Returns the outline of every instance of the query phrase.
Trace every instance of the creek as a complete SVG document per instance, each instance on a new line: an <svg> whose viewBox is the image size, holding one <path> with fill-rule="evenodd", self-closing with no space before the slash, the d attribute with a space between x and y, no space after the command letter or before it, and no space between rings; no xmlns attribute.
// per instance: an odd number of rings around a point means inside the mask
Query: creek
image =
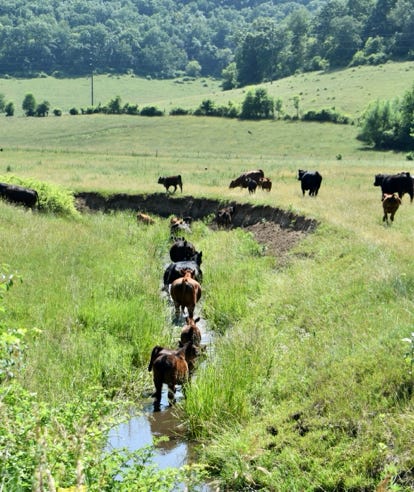
<svg viewBox="0 0 414 492"><path fill-rule="evenodd" d="M176 415L174 407L169 405L167 392L167 388L164 384L162 395L160 411L154 412L152 397L142 402L142 408L131 411L131 415L129 420L115 427L109 432L107 448L125 448L131 451L153 444L155 439L167 436L168 440L157 442L152 461L159 469L172 468L179 468L196 462L195 444L187 439L185 427ZM202 319L197 323L202 333L202 339L201 344L206 347L207 355L212 349L212 334L208 331L206 320ZM213 490L206 482L197 491L202 492L209 492ZM178 385L176 395L177 402L184 397L180 386Z"/></svg>

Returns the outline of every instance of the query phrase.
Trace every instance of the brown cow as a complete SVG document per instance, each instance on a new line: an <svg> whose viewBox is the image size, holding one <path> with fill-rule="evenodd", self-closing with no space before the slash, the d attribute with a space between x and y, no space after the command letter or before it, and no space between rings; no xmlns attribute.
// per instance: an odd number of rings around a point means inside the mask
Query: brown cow
<svg viewBox="0 0 414 492"><path fill-rule="evenodd" d="M178 231L184 231L188 233L191 233L190 222L191 224L191 218L179 218L175 216L173 216L170 220L170 229L171 237L173 237L174 238Z"/></svg>
<svg viewBox="0 0 414 492"><path fill-rule="evenodd" d="M233 206L230 206L219 209L216 214L216 222L218 227L228 227L231 225L232 221L232 217L234 213L234 208Z"/></svg>
<svg viewBox="0 0 414 492"><path fill-rule="evenodd" d="M249 171L242 173L239 177L234 180L232 180L229 186L229 188L234 188L239 187L246 188L248 187L247 180L250 179L254 180L257 184L260 178L264 178L264 174L263 170L259 169L260 170L255 170Z"/></svg>
<svg viewBox="0 0 414 492"><path fill-rule="evenodd" d="M176 350L172 349L168 349L160 346L155 346L152 351L148 371L153 371L153 378L155 389L154 398L155 396L154 406L154 410L159 410L161 401L162 387L164 383L168 385L168 398L171 405L175 400L176 384L184 385L188 381L189 375L189 368L188 363L192 364L198 354L198 350L191 342L187 342L184 346Z"/></svg>
<svg viewBox="0 0 414 492"><path fill-rule="evenodd" d="M199 317L195 319L186 316L186 325L182 329L180 337L180 346L184 346L187 342L191 341L195 346L199 346L201 342L201 332L197 324L200 320Z"/></svg>
<svg viewBox="0 0 414 492"><path fill-rule="evenodd" d="M260 178L258 182L259 188L260 186L263 190L267 190L269 192L271 191L272 187L272 182L270 178L266 177L262 178Z"/></svg>
<svg viewBox="0 0 414 492"><path fill-rule="evenodd" d="M393 223L395 214L402 202L401 198L400 198L396 192L392 194L384 194L382 202L384 214L383 221L388 223L388 214L390 214L390 218Z"/></svg>
<svg viewBox="0 0 414 492"><path fill-rule="evenodd" d="M180 306L183 313L185 308L187 308L189 317L193 318L195 306L201 296L201 287L198 281L193 278L194 271L190 269L186 269L181 272L181 277L172 282L170 290L171 297L174 303L176 318L179 318L180 312Z"/></svg>
<svg viewBox="0 0 414 492"><path fill-rule="evenodd" d="M140 212L138 212L136 216L138 222L140 222L147 225L150 225L155 223L155 220L148 215Z"/></svg>

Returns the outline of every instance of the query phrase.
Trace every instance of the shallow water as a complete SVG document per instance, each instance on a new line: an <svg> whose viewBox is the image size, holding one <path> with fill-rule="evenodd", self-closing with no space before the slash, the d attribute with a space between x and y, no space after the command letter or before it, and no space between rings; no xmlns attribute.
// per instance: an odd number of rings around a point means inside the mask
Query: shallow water
<svg viewBox="0 0 414 492"><path fill-rule="evenodd" d="M168 437L168 441L161 441L156 446L152 462L161 469L170 468L179 468L187 464L195 463L195 444L188 441L185 435L185 428L176 415L174 406L169 406L167 388L164 384L161 402L160 411L154 412L152 398L144 402L141 409L131 413L131 418L126 422L119 425L110 431L108 438L108 448L126 448L130 451L134 451L143 447L153 444L153 439L164 436ZM198 324L202 333L202 339L201 344L206 346L208 352L212 347L211 341L212 335L206 328L206 322L201 318ZM175 396L177 401L183 398L183 393L179 385ZM214 490L206 483L199 491L206 492Z"/></svg>

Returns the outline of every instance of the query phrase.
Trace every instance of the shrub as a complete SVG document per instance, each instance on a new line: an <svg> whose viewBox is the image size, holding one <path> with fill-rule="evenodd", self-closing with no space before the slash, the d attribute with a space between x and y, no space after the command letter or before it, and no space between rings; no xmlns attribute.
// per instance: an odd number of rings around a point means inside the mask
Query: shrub
<svg viewBox="0 0 414 492"><path fill-rule="evenodd" d="M12 183L34 189L38 192L38 209L41 211L69 217L78 217L79 213L75 206L73 192L59 186L27 178L22 178L12 175L4 175L0 177L0 182Z"/></svg>
<svg viewBox="0 0 414 492"><path fill-rule="evenodd" d="M305 121L329 122L333 123L344 124L349 124L350 120L349 117L347 117L338 113L332 109L322 109L320 110L311 110L306 113L302 116L302 120Z"/></svg>
<svg viewBox="0 0 414 492"><path fill-rule="evenodd" d="M10 102L6 104L5 108L5 112L6 116L13 116L14 114L15 109L14 104L13 102Z"/></svg>
<svg viewBox="0 0 414 492"><path fill-rule="evenodd" d="M163 116L163 112L154 106L147 106L143 108L140 113L141 116Z"/></svg>
<svg viewBox="0 0 414 492"><path fill-rule="evenodd" d="M76 108L74 107L70 109L69 112L70 115L77 115L79 114L79 110Z"/></svg>
<svg viewBox="0 0 414 492"><path fill-rule="evenodd" d="M53 111L54 116L62 116L62 110L58 108L55 108Z"/></svg>
<svg viewBox="0 0 414 492"><path fill-rule="evenodd" d="M186 115L191 114L191 110L189 110L182 108L173 108L170 112L169 114L172 115Z"/></svg>

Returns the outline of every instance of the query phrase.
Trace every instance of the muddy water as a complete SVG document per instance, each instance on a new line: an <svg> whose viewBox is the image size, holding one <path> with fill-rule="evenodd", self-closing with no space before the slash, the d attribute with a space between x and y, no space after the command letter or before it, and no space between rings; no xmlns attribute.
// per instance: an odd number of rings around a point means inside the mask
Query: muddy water
<svg viewBox="0 0 414 492"><path fill-rule="evenodd" d="M148 445L152 445L154 439L164 436L169 439L157 444L152 462L161 469L168 468L178 468L195 462L195 445L187 440L185 434L185 428L175 413L175 409L168 404L167 388L164 384L162 395L160 411L154 412L152 397L144 402L141 409L131 412L131 418L113 429L109 434L108 443L108 448L126 448L130 451L134 451ZM206 345L207 355L212 348L212 335L207 329L207 325L205 319L200 319L198 325L202 333L202 345ZM180 386L178 386L176 396L177 402L184 397ZM214 490L206 483L198 491L207 492Z"/></svg>

